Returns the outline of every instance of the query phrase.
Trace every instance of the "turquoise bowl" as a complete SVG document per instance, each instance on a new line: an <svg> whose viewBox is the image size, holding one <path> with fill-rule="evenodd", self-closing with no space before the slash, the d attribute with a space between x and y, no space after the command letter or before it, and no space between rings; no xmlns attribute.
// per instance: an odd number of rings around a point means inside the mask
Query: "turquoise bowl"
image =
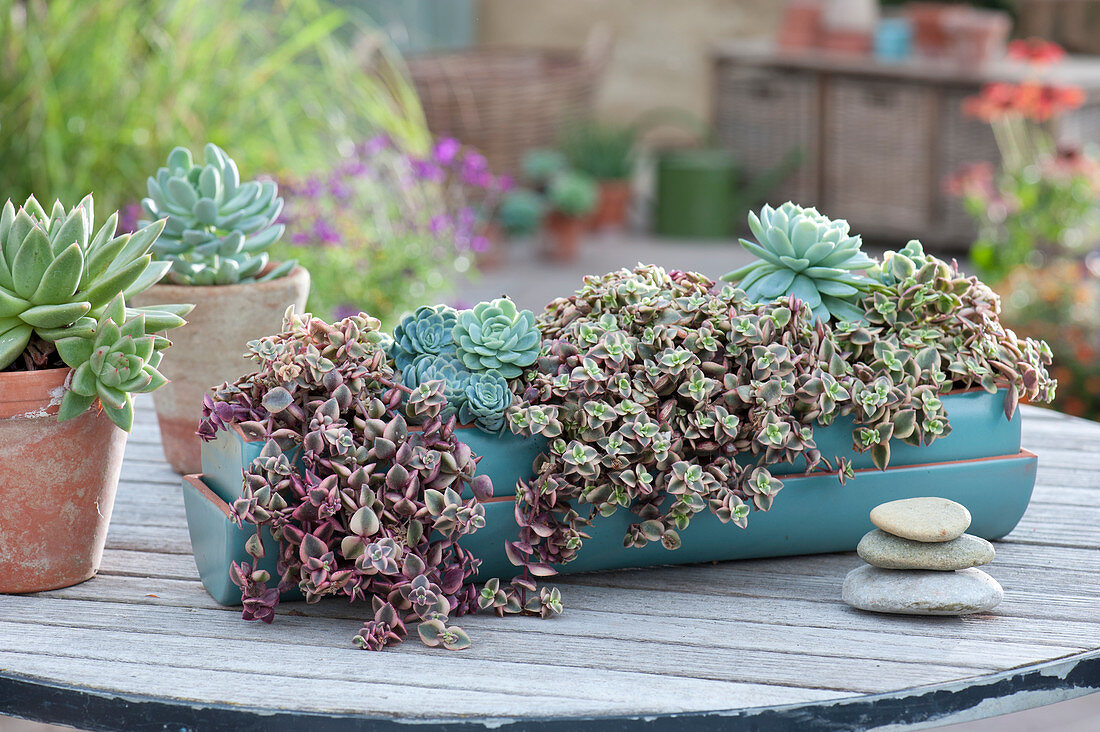
<svg viewBox="0 0 1100 732"><path fill-rule="evenodd" d="M943 397L953 429L950 435L922 448L892 442L891 468L883 472L872 467L869 454L852 450L850 417L814 432L822 455L848 457L857 474L842 487L834 474L805 474L805 462L772 466L773 473L784 476L784 487L769 512L752 512L747 530L723 523L709 513L698 516L681 536L684 545L672 553L656 542L641 548L624 549L621 541L634 514L624 510L596 521L578 559L559 569L568 572L853 550L860 537L872 528L867 514L878 503L905 497L940 495L967 505L974 519L970 532L989 539L1005 536L1023 516L1034 485L1036 457L1020 450L1021 421L1019 411L1009 420L1004 417L1004 391L994 394L971 390ZM244 547L253 527L237 528L228 518L228 504L241 494L242 472L260 452L263 442L245 440L239 430L224 431L202 448L203 475L185 477L184 495L193 549L203 583L212 596L223 604L240 604L240 592L228 578L229 562L248 560ZM514 487L517 480L532 477L534 460L545 448L545 439L511 435L493 436L472 428L460 428L459 436L480 458L477 471L492 478L495 497L486 503L487 527L463 539L462 545L484 561L478 579L512 576L515 572L502 551L505 541L515 539ZM273 550L263 564L275 576ZM261 534L266 546L275 546L267 529Z"/></svg>

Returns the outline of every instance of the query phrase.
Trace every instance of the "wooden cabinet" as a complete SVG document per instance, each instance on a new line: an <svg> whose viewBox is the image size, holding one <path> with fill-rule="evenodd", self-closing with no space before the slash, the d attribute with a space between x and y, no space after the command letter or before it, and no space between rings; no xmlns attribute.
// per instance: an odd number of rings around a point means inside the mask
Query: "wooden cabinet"
<svg viewBox="0 0 1100 732"><path fill-rule="evenodd" d="M962 250L974 239L975 226L958 201L944 191L945 180L967 162L1000 161L990 126L962 115L962 101L988 81L1019 77L1020 65L995 65L983 70L962 69L924 62L885 64L870 59L839 55L779 52L765 45L740 42L721 45L714 52L714 132L720 144L734 152L748 175L761 175L779 163L792 149L801 151L801 163L769 197L773 204L789 200L816 206L831 217L848 219L855 231L888 244L917 237L929 244ZM1089 100L1084 107L1061 119L1060 135L1079 143L1100 143L1100 61L1073 59L1052 70L1059 82L1085 87Z"/></svg>

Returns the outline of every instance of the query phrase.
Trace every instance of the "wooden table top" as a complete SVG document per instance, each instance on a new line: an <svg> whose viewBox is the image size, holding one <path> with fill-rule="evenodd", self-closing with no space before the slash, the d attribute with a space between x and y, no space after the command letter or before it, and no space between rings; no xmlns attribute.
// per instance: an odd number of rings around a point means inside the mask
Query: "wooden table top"
<svg viewBox="0 0 1100 732"><path fill-rule="evenodd" d="M427 648L414 640L379 654L356 650L351 643L365 612L343 601L281 605L274 625L243 622L236 608L221 608L203 591L192 559L178 477L164 464L150 402L144 398L127 451L101 574L89 582L67 589L26 596L0 596L0 713L97 729L406 729L690 729L695 732L760 725L772 729L862 729L885 725L947 723L1012 711L1100 691L1100 425L1025 407L1024 446L1039 455L1038 484L1026 515L986 569L1005 589L1005 601L990 614L961 618L889 616L859 612L840 601L844 573L861 563L853 553L576 575L558 579L567 611L553 620L475 616L458 620L475 644L461 653Z"/></svg>

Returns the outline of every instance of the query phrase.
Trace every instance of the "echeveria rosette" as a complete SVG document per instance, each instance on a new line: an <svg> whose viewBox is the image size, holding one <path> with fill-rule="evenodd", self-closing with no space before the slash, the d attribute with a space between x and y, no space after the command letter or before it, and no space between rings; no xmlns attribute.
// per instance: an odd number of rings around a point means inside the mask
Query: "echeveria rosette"
<svg viewBox="0 0 1100 732"><path fill-rule="evenodd" d="M413 313L405 316L395 328L393 334L393 343L389 350L397 369L403 370L419 357L424 355L435 356L445 355L454 357L455 351L453 332L457 319L457 311L447 305L421 306Z"/></svg>
<svg viewBox="0 0 1100 732"><path fill-rule="evenodd" d="M466 383L464 398L458 412L460 422L466 424L474 424L483 431L499 435L505 425L505 414L515 399L515 395L511 392L507 380L497 372L491 372L470 374Z"/></svg>
<svg viewBox="0 0 1100 732"><path fill-rule="evenodd" d="M143 214L152 219L167 218L164 233L153 250L157 258L170 263L169 282L186 285L216 285L276 279L289 272L296 262L288 261L261 275L268 262L268 250L283 234L285 226L276 222L284 205L274 181L241 181L235 162L217 145L210 143L204 147L204 165L196 165L189 150L177 146L168 156L167 165L147 180L148 197L142 200Z"/></svg>
<svg viewBox="0 0 1100 732"><path fill-rule="evenodd" d="M458 413L465 400L466 386L471 375L455 357L443 355L422 355L406 366L401 373L402 384L413 390L430 381L444 381L444 395L448 404L441 413L447 417Z"/></svg>
<svg viewBox="0 0 1100 732"><path fill-rule="evenodd" d="M48 214L32 195L18 211L10 200L4 205L0 219L0 369L6 368L20 356L34 335L51 342L71 333L74 327L87 332L109 302L120 293L128 297L151 286L164 275L169 265L153 261L149 252L164 224L156 221L133 234L114 235L118 216L114 213L99 230L94 229L94 203L91 194L69 211L56 201ZM178 326L190 306L173 306L160 309L155 316L163 329Z"/></svg>
<svg viewBox="0 0 1100 732"><path fill-rule="evenodd" d="M876 285L874 281L860 273L876 264L861 251L861 238L857 235L851 235L847 221L829 219L813 208L804 208L788 201L777 209L765 204L758 216L750 211L748 218L750 228L757 241L740 240L744 248L761 258L745 266L722 276L723 280L737 283L751 302L767 302L786 296L794 296L808 304L816 317L824 322L831 320L861 321L865 313L859 305L860 299Z"/></svg>
<svg viewBox="0 0 1100 732"><path fill-rule="evenodd" d="M500 298L487 302L480 303L472 309L459 312L453 334L457 357L469 370L477 372L497 371L506 379L518 377L525 368L534 364L538 357L541 346L541 335L535 323L535 315L529 310L518 311L511 299Z"/></svg>
<svg viewBox="0 0 1100 732"><path fill-rule="evenodd" d="M158 370L163 349L171 345L167 339L150 333L145 314L137 311L129 315L120 294L111 302L95 325L94 333L61 338L55 342L59 355L74 370L59 411L59 419L63 421L81 415L98 400L111 420L127 432L132 428L134 415L132 393L150 393L168 382Z"/></svg>

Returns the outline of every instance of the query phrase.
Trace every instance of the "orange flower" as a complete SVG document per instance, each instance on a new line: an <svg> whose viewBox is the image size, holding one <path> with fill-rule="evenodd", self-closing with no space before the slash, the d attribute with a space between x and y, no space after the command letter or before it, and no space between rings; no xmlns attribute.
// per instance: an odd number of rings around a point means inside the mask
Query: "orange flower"
<svg viewBox="0 0 1100 732"><path fill-rule="evenodd" d="M967 97L963 102L963 113L986 122L991 122L1018 111L1019 86L999 81L983 85L980 93L976 96Z"/></svg>
<svg viewBox="0 0 1100 732"><path fill-rule="evenodd" d="M1008 46L1008 57L1015 60L1019 60L1029 63L1039 65L1054 63L1063 59L1066 55L1064 50L1058 44L1039 38L1031 38L1011 41Z"/></svg>
<svg viewBox="0 0 1100 732"><path fill-rule="evenodd" d="M1070 86L1041 85L1031 107L1026 110L1035 120L1044 121L1080 107L1085 102L1085 93L1080 87Z"/></svg>

